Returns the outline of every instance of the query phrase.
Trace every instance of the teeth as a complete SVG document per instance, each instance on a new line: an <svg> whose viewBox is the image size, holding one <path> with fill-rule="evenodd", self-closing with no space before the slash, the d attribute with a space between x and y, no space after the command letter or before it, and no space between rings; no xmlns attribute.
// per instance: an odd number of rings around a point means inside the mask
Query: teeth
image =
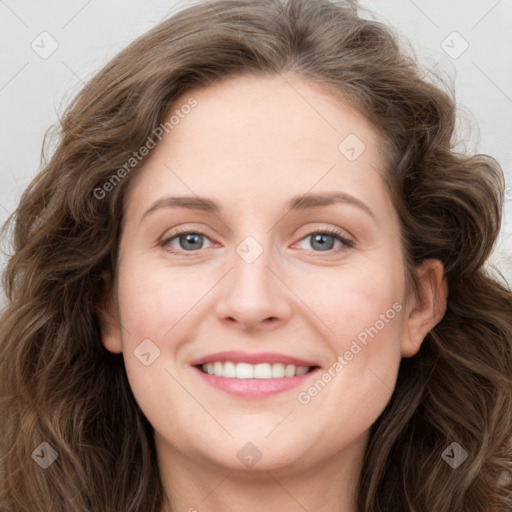
<svg viewBox="0 0 512 512"><path fill-rule="evenodd" d="M236 366L234 363L230 362L225 362L223 366L223 376L230 378L236 378Z"/></svg>
<svg viewBox="0 0 512 512"><path fill-rule="evenodd" d="M272 378L283 378L285 375L285 369L284 365L280 363L277 363L272 365Z"/></svg>
<svg viewBox="0 0 512 512"><path fill-rule="evenodd" d="M235 370L236 378L241 379L252 379L254 375L254 369L253 365L245 363L239 363L235 366Z"/></svg>
<svg viewBox="0 0 512 512"><path fill-rule="evenodd" d="M261 379L268 379L272 377L272 370L271 365L267 363L262 363L264 364L258 364L254 366L254 378Z"/></svg>
<svg viewBox="0 0 512 512"><path fill-rule="evenodd" d="M297 369L298 370L295 366L296 365L287 365L284 370L284 376L287 377L293 377L296 375L301 375L297 373ZM309 368L310 367L298 367L301 368L306 368L306 373Z"/></svg>
<svg viewBox="0 0 512 512"><path fill-rule="evenodd" d="M202 371L207 374L222 377L242 379L265 379L301 376L307 373L312 368L305 366L296 366L292 364L286 365L279 363L270 364L264 363L253 365L248 363L218 362L202 364L201 367Z"/></svg>

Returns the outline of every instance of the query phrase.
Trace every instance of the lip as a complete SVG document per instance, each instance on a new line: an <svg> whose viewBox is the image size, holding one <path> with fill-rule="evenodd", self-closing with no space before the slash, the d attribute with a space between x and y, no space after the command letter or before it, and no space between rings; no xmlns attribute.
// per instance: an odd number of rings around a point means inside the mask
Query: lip
<svg viewBox="0 0 512 512"><path fill-rule="evenodd" d="M292 389L304 384L311 376L316 375L320 372L321 368L317 367L305 374L300 376L284 378L258 379L243 379L220 377L204 373L196 365L191 368L206 384L216 389L237 397L248 398L262 398Z"/></svg>
<svg viewBox="0 0 512 512"><path fill-rule="evenodd" d="M222 351L199 358L189 362L189 366L196 366L213 362L227 362L256 364L267 363L274 364L272 363L293 364L296 366L319 366L318 363L283 354L266 352L252 353L237 351ZM271 380L280 380L278 379L268 379Z"/></svg>
<svg viewBox="0 0 512 512"><path fill-rule="evenodd" d="M261 398L292 389L301 385L314 374L316 375L320 369L318 363L284 354L267 352L251 353L240 351L223 351L215 353L190 361L189 365L207 385L237 397L250 398ZM314 367L311 371L301 376L265 379L243 379L220 377L204 373L199 367L204 364L216 362L227 362L256 364L267 363L271 364L280 363L287 365Z"/></svg>

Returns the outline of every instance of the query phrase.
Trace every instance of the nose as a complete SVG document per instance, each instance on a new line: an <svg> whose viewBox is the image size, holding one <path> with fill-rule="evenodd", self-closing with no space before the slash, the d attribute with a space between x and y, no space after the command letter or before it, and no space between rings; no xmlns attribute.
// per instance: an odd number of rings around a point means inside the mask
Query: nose
<svg viewBox="0 0 512 512"><path fill-rule="evenodd" d="M247 331L262 330L272 330L281 326L289 319L291 312L290 291L284 283L282 268L276 259L271 257L270 251L266 249L253 261L246 259L235 252L233 259L233 268L222 282L221 294L216 307L217 318L225 323Z"/></svg>

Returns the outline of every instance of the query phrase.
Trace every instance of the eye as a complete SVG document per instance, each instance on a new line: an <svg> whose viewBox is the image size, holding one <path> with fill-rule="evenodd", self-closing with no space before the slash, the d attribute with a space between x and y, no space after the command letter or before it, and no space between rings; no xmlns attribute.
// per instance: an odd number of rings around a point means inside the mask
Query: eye
<svg viewBox="0 0 512 512"><path fill-rule="evenodd" d="M184 229L176 232L171 236L162 241L161 245L166 248L172 253L189 252L196 252L197 249L203 249L203 242L210 239L202 233Z"/></svg>
<svg viewBox="0 0 512 512"><path fill-rule="evenodd" d="M350 248L354 247L355 243L351 240L343 236L342 232L335 229L325 229L311 232L301 239L301 241L306 240L311 240L311 246L315 252L327 252L333 250L333 246L336 241L341 242L337 249L339 249L343 247Z"/></svg>
<svg viewBox="0 0 512 512"><path fill-rule="evenodd" d="M205 248L203 244L205 240L211 240L203 233L186 229L182 229L175 232L170 236L165 239L159 244L170 252L176 254L190 253ZM345 237L342 232L335 229L324 229L310 232L299 241L310 239L314 252L326 252L333 251L333 246L337 240L340 244L334 251L336 252L344 247L351 248L355 246L355 242Z"/></svg>

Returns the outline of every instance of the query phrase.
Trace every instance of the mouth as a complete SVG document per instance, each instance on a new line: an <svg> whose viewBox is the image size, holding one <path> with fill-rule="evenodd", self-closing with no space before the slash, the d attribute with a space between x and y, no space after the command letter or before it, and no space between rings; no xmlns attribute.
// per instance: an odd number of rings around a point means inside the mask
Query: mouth
<svg viewBox="0 0 512 512"><path fill-rule="evenodd" d="M235 396L246 398L261 398L291 389L302 384L320 370L320 366L313 362L285 355L272 353L264 353L254 354L233 351L214 354L190 362L189 366L193 368L195 373L209 386Z"/></svg>
<svg viewBox="0 0 512 512"><path fill-rule="evenodd" d="M216 361L202 364L195 365L202 373L214 376L235 379L275 379L299 377L308 373L319 367L317 366L300 366L293 364L273 363L267 363L253 364L242 362L224 361Z"/></svg>

